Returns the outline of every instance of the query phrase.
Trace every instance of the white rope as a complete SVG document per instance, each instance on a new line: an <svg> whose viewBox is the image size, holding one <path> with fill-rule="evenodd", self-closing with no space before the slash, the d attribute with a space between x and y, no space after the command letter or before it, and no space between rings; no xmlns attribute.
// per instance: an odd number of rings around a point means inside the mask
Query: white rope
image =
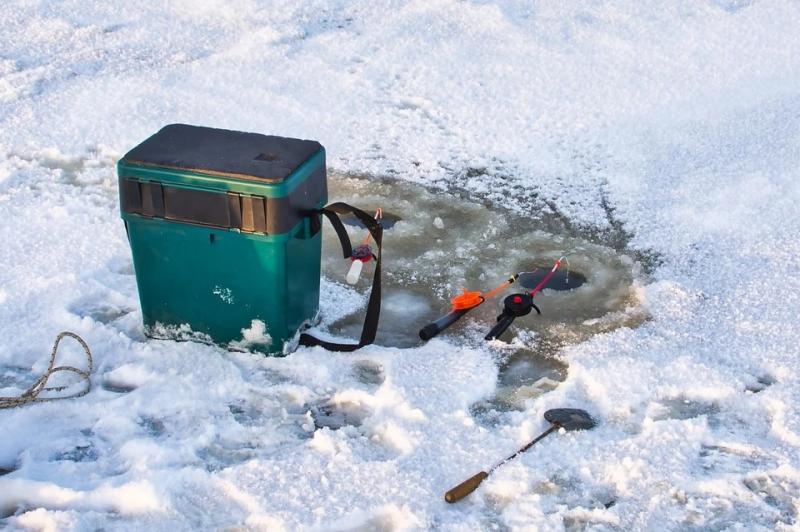
<svg viewBox="0 0 800 532"><path fill-rule="evenodd" d="M93 368L93 361L90 349L84 340L75 333L65 331L58 335L52 349L47 370L37 380L31 387L19 396L13 397L0 397L0 409L12 408L35 403L80 397L89 393L91 386L90 374ZM88 370L84 370L71 366L54 366L60 342L65 337L70 337L77 341L86 353ZM43 392L57 392L62 391L72 385L58 386L46 386L49 379L53 374L60 371L65 371L75 373L85 381L85 387L81 390L70 395L53 397L38 397Z"/></svg>

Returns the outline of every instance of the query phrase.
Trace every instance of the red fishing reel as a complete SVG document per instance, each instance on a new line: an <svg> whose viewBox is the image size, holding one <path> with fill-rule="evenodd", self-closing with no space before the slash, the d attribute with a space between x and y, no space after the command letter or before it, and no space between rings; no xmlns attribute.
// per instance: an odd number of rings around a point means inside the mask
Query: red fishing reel
<svg viewBox="0 0 800 532"><path fill-rule="evenodd" d="M371 248L368 244L363 244L354 248L352 252L351 259L355 261L357 260L365 263L370 261L376 258Z"/></svg>
<svg viewBox="0 0 800 532"><path fill-rule="evenodd" d="M504 300L504 307L502 312L497 318L497 322L485 338L487 340L495 339L502 335L517 317L528 315L532 310L536 310L537 314L541 314L540 310L533 301L533 295L526 293L518 293L507 296Z"/></svg>
<svg viewBox="0 0 800 532"><path fill-rule="evenodd" d="M536 310L537 314L541 315L541 311L533 302L534 296L545 287L560 266L565 257L560 257L554 264L552 268L534 288L530 292L524 293L512 294L504 299L504 307L502 313L498 316L496 324L485 337L486 340L492 340L498 338L502 335L517 317L528 315L532 310Z"/></svg>

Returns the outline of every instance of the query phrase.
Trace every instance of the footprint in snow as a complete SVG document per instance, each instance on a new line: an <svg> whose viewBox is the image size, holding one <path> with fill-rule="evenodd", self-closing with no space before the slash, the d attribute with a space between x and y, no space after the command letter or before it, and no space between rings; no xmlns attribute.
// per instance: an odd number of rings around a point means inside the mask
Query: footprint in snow
<svg viewBox="0 0 800 532"><path fill-rule="evenodd" d="M107 379L102 381L101 388L112 393L123 394L129 393L136 389L136 386L135 386L122 382L111 379Z"/></svg>
<svg viewBox="0 0 800 532"><path fill-rule="evenodd" d="M363 384L374 385L381 385L385 380L385 371L382 364L368 360L361 360L353 363L353 372L356 379Z"/></svg>
<svg viewBox="0 0 800 532"><path fill-rule="evenodd" d="M91 442L83 445L77 445L71 449L60 452L53 456L52 461L92 462L98 461L99 455L94 445Z"/></svg>
<svg viewBox="0 0 800 532"><path fill-rule="evenodd" d="M798 508L796 504L796 494L800 492L800 484L797 480L766 473L757 473L749 476L743 482L746 488L756 495L766 504L779 512L778 522L785 524L795 524L798 516Z"/></svg>
<svg viewBox="0 0 800 532"><path fill-rule="evenodd" d="M0 389L8 387L15 387L26 388L26 383L30 378L31 369L19 366L7 365L0 365Z"/></svg>
<svg viewBox="0 0 800 532"><path fill-rule="evenodd" d="M79 304L72 307L68 310L80 317L90 317L95 321L102 324L108 324L132 312L134 309L116 306L100 302L102 303L95 303Z"/></svg>
<svg viewBox="0 0 800 532"><path fill-rule="evenodd" d="M318 402L309 408L314 424L315 429L326 427L335 430L339 429L346 426L360 426L368 416L372 413L371 409L360 403L353 401L334 401L329 399Z"/></svg>
<svg viewBox="0 0 800 532"><path fill-rule="evenodd" d="M777 382L775 378L768 374L764 374L756 378L754 383L747 385L745 389L746 392L754 393L758 393L763 391Z"/></svg>
<svg viewBox="0 0 800 532"><path fill-rule="evenodd" d="M196 457L202 462L202 466L209 472L215 472L249 461L257 456L256 450L252 447L240 445L234 446L222 441L216 441L211 444L196 451Z"/></svg>
<svg viewBox="0 0 800 532"><path fill-rule="evenodd" d="M146 416L141 416L137 422L138 425L143 428L148 435L154 437L158 437L164 434L166 430L164 422L160 419Z"/></svg>
<svg viewBox="0 0 800 532"><path fill-rule="evenodd" d="M777 461L767 456L757 449L747 445L728 445L722 444L714 445L702 444L699 452L700 464L704 472L711 474L739 474L743 471L749 471L761 469L770 469L778 466Z"/></svg>
<svg viewBox="0 0 800 532"><path fill-rule="evenodd" d="M681 420L693 419L702 416L707 416L709 425L714 426L719 424L718 416L721 410L718 404L711 402L705 402L693 400L681 397L664 399L650 407L651 409L650 417L655 421L670 420L670 419Z"/></svg>

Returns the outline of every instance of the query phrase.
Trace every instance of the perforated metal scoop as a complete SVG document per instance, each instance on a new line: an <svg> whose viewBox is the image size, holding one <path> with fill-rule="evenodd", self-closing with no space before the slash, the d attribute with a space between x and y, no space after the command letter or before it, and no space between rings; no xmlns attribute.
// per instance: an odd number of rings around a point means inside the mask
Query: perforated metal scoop
<svg viewBox="0 0 800 532"><path fill-rule="evenodd" d="M552 424L569 431L578 430L587 430L593 428L596 424L592 417L584 410L568 408L548 409L544 414L544 418Z"/></svg>

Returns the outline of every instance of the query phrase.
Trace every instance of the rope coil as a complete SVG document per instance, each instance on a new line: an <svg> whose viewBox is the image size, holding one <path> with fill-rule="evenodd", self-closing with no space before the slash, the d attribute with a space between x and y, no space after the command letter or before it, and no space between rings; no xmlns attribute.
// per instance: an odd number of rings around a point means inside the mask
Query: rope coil
<svg viewBox="0 0 800 532"><path fill-rule="evenodd" d="M89 393L91 389L91 382L90 375L93 369L93 361L90 348L82 338L75 333L64 331L57 336L51 352L48 366L45 372L24 392L20 396L12 397L0 397L0 409L12 408L31 404L80 397ZM72 366L54 366L61 340L67 336L78 342L85 352L87 360L87 369L83 370ZM76 373L85 383L84 388L70 395L55 397L38 397L43 392L60 392L73 385L55 386L46 386L49 379L53 374L62 371Z"/></svg>

